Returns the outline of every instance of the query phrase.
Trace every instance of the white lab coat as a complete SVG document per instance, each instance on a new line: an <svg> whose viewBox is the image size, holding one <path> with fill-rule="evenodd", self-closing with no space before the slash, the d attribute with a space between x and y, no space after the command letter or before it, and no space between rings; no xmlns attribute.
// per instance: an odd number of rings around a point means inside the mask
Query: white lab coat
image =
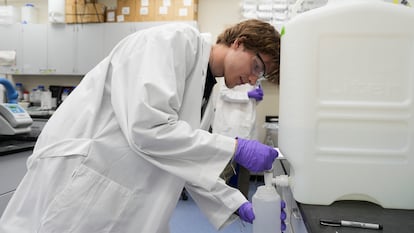
<svg viewBox="0 0 414 233"><path fill-rule="evenodd" d="M33 154L27 162L28 171L11 200L0 221L0 233L95 233L169 232L168 224L184 185L214 226L219 229L233 219L233 214L246 200L240 192L225 185L218 177L234 153L235 142L233 138L209 133L199 129L201 101L211 45L193 27L183 24L173 24L153 28L135 33L122 40L104 60L88 73L79 85L59 108L46 125L36 144Z"/></svg>
<svg viewBox="0 0 414 233"><path fill-rule="evenodd" d="M255 88L255 86L248 84L240 85L230 89L226 87L224 79L219 79L213 94L213 98L215 98L215 113L212 122L212 127L213 131L223 135L234 137L238 137L250 139L257 139L256 122L256 107L257 103L256 100L248 97L247 93Z"/></svg>

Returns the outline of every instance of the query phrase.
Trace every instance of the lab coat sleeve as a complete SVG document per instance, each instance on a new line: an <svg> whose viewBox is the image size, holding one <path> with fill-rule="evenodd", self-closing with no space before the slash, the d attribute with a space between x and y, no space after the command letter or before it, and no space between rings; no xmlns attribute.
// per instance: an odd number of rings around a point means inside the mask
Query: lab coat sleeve
<svg viewBox="0 0 414 233"><path fill-rule="evenodd" d="M211 191L207 191L200 187L186 183L185 187L193 199L213 226L218 230L230 224L238 218L238 216L234 214L243 203L247 202L247 200L239 190L230 187L225 184L224 180L219 179Z"/></svg>
<svg viewBox="0 0 414 233"><path fill-rule="evenodd" d="M206 55L202 37L192 27L176 24L160 28L155 28L143 33L136 33L123 40L111 53L111 100L117 120L123 133L134 151L154 165L175 175L187 181L208 190L214 187L219 175L233 155L236 143L233 138L218 135L214 135L199 129L201 103L202 89L202 74L194 74L203 66L207 67L209 48ZM183 120L182 108L183 98L190 87L200 89L195 92L200 96L194 96L194 112L198 125L193 127L187 120ZM207 56L205 65L201 59Z"/></svg>

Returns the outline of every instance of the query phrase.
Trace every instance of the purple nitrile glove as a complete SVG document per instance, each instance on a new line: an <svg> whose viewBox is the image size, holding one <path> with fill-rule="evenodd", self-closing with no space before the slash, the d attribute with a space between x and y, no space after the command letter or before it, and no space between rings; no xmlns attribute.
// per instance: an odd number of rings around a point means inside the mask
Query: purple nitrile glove
<svg viewBox="0 0 414 233"><path fill-rule="evenodd" d="M285 210L284 210L286 206L285 200L284 202L282 199L281 204L281 213L280 217L281 223L281 231L285 231L287 227L286 228L286 224L285 221L287 216Z"/></svg>
<svg viewBox="0 0 414 233"><path fill-rule="evenodd" d="M239 216L243 221L247 222L252 224L255 217L253 210L252 203L251 203L248 201L247 201L240 206L238 210Z"/></svg>
<svg viewBox="0 0 414 233"><path fill-rule="evenodd" d="M240 206L238 210L239 216L243 221L248 222L252 224L255 217L253 210L252 203L251 203L248 201L247 201ZM287 216L286 217L286 213L284 210L286 206L285 200L284 202L282 199L281 204L281 213L280 217L281 225L281 231L285 231L286 229L286 225L285 221Z"/></svg>
<svg viewBox="0 0 414 233"><path fill-rule="evenodd" d="M278 152L273 148L269 146L263 144L255 140L248 140L240 138L236 138L237 140L237 148L234 157L234 161L238 163L246 168L252 172L261 172L267 170L271 170L273 162L276 158L278 156Z"/></svg>
<svg viewBox="0 0 414 233"><path fill-rule="evenodd" d="M256 100L257 101L261 101L263 98L264 94L262 89L260 88L262 87L257 87L259 88L255 88L247 93L249 98L252 98Z"/></svg>

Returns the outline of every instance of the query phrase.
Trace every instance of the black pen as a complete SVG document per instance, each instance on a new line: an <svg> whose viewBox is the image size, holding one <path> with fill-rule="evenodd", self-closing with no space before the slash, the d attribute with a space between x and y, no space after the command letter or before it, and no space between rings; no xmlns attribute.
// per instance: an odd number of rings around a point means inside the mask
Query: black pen
<svg viewBox="0 0 414 233"><path fill-rule="evenodd" d="M354 227L368 229L374 229L379 230L383 229L382 225L381 224L371 223L358 222L354 221L338 220L334 220L320 219L320 224L326 226L331 226L338 227L342 226L347 227Z"/></svg>

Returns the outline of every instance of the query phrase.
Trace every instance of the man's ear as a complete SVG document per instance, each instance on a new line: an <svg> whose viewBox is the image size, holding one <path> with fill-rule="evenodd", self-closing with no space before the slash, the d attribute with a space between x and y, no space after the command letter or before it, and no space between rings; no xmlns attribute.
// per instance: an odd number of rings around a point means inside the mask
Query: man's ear
<svg viewBox="0 0 414 233"><path fill-rule="evenodd" d="M242 44L241 40L239 38L237 39L232 43L232 47L237 48L241 46Z"/></svg>

